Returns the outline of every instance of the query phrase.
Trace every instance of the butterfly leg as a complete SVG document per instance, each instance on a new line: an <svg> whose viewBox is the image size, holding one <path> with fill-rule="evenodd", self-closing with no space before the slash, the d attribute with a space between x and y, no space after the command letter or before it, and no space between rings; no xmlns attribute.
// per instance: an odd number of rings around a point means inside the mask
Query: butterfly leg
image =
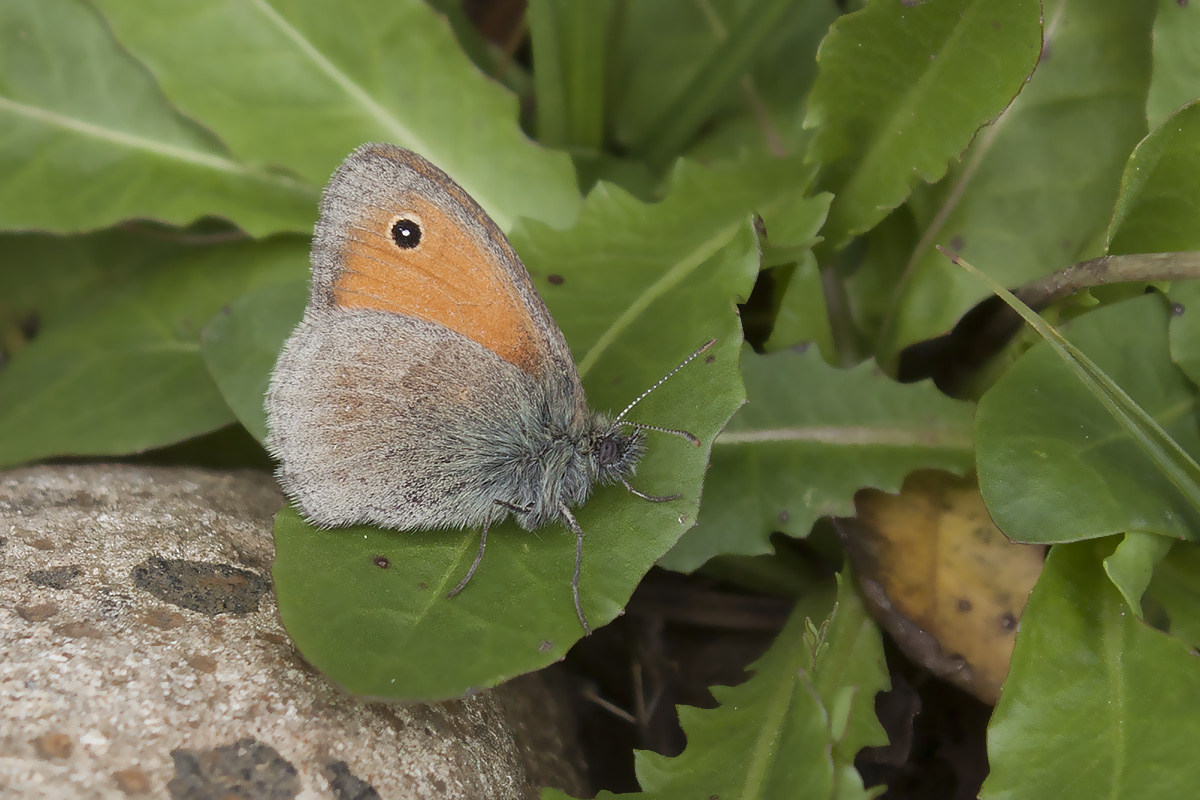
<svg viewBox="0 0 1200 800"><path fill-rule="evenodd" d="M636 489L626 480L622 478L621 482L628 491L639 498L652 502L667 502L679 499L683 496L680 494L666 496L656 496L648 495Z"/></svg>
<svg viewBox="0 0 1200 800"><path fill-rule="evenodd" d="M590 635L592 630L582 610L579 592L579 581L581 566L583 535L582 530L568 508L564 504L559 508L566 525L576 534L576 553L574 569L572 580L572 590L574 603L578 618L586 635Z"/></svg>
<svg viewBox="0 0 1200 800"><path fill-rule="evenodd" d="M487 534L492 520L492 516L485 520L481 533L479 548L476 556L466 575L455 588L448 593L447 597L453 597L464 589L473 576L484 555ZM493 500L493 504L504 508L510 511L518 513L528 512L533 507L523 507L501 500Z"/></svg>

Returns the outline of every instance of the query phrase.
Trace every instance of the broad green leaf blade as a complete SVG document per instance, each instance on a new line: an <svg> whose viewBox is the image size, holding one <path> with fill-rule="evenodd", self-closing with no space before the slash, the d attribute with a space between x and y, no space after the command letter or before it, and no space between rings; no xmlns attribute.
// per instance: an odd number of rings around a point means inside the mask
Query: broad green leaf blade
<svg viewBox="0 0 1200 800"><path fill-rule="evenodd" d="M1064 542L1132 531L1149 532L1180 539L1200 536L1200 511L1192 498L1200 489L1192 476L1196 465L1189 454L1200 453L1196 390L1170 361L1166 339L1168 313L1160 296L1144 296L1090 312L1071 323L1067 354L1072 364L1046 342L1027 352L982 398L975 418L981 491L996 522L1012 539L1031 542Z"/></svg>
<svg viewBox="0 0 1200 800"><path fill-rule="evenodd" d="M453 697L553 663L583 634L572 603L570 580L576 539L557 523L530 534L511 521L491 529L483 562L468 587L454 599L445 596L466 572L477 550L478 532L439 531L391 532L363 527L332 531L311 528L288 508L276 518L274 577L282 621L305 658L354 694L423 700ZM652 439L634 482L640 490L655 494L680 493L681 500L650 504L617 487L602 487L575 514L586 536L580 585L582 605L594 628L618 615L640 579L693 521L712 439L744 398L737 372L739 330L733 300L747 289L757 269L758 245L750 220L730 229L729 239L700 263L694 264L671 294L652 296L653 276L644 285L616 284L610 292L626 292L626 307L646 298L649 320L669 319L676 329L659 337L666 342L717 337L719 344L647 398L637 415L685 427L702 439L702 448L668 435ZM671 369L681 353L664 347L646 351L647 330L642 325L622 331L607 347L608 358L584 378L590 400L610 394L600 388L617 386L627 398ZM564 285L582 287L587 281L562 263Z"/></svg>
<svg viewBox="0 0 1200 800"><path fill-rule="evenodd" d="M283 165L320 186L351 149L366 141L383 140L413 149L453 176L506 231L519 216L568 225L579 210L579 197L568 157L540 149L519 131L516 99L481 74L459 47L448 23L421 0L366 0L340 6L334 14L323 0L222 0L193 4L162 0L96 0L120 42L147 65L173 103L216 133L237 156L253 164Z"/></svg>
<svg viewBox="0 0 1200 800"><path fill-rule="evenodd" d="M1146 533L1132 532L1125 535L1113 554L1104 559L1103 564L1105 571L1132 611L1138 616L1142 616L1141 599L1151 581L1155 567L1171 550L1173 543L1170 539Z"/></svg>
<svg viewBox="0 0 1200 800"><path fill-rule="evenodd" d="M1184 105L1200 97L1200 50L1195 45L1200 39L1200 9L1179 0L1159 0L1153 33L1154 70L1146 106L1150 128L1156 127L1171 114Z"/></svg>
<svg viewBox="0 0 1200 800"><path fill-rule="evenodd" d="M991 771L979 796L984 800L1060 800L1065 797L1098 797L1135 800L1153 797L1186 797L1195 793L1195 778L1190 769L1200 737L1200 718L1194 711L1200 692L1200 661L1184 642L1148 627L1127 611L1122 597L1103 574L1098 561L1112 551L1112 541L1055 546L1022 618L1007 684L989 725L988 752Z"/></svg>
<svg viewBox="0 0 1200 800"><path fill-rule="evenodd" d="M1144 102L1151 71L1150 46L1151 4L1124 0L1050 0L1045 4L1046 56L1027 85L997 121L981 131L959 162L938 186L917 191L910 206L917 218L918 238L902 258L903 270L875 345L876 356L887 364L905 346L949 331L961 316L987 295L987 290L940 255L934 245L941 244L982 266L1002 284L1012 288L1100 253L1094 243L1108 225L1128 154L1145 133Z"/></svg>
<svg viewBox="0 0 1200 800"><path fill-rule="evenodd" d="M690 0L660 0L624 4L612 59L614 88L610 96L613 137L626 147L649 139L655 126L664 120L664 110L680 99L689 85L701 86L695 80L730 38L731 32L758 4L752 0L710 0L701 4ZM808 89L816 73L815 52L822 36L837 14L836 4L827 0L807 0L792 3L790 13L775 25L768 38L759 43L741 81L706 99L708 116L695 144L709 157L698 160L715 161L746 150L797 153L801 138L798 124Z"/></svg>
<svg viewBox="0 0 1200 800"><path fill-rule="evenodd" d="M915 468L934 468L962 474L971 469L973 458L971 439L971 406L944 397L929 383L904 386L894 382L869 362L845 371L828 366L814 349L803 353L786 351L763 357L745 351L742 363L749 401L716 441L700 521L661 562L662 567L689 572L715 556L725 554L755 554L771 552L769 537L774 530L805 537L819 516L853 514L853 494L864 486L898 492L904 477Z"/></svg>
<svg viewBox="0 0 1200 800"><path fill-rule="evenodd" d="M161 264L178 257L190 248L185 242L186 234L175 236L162 235L164 231L151 228L144 233L131 226L126 229L109 229L86 235L68 237L38 233L16 233L0 235L0 276L0 323L7 314L11 320L36 319L38 332L43 334L54 330L61 324L69 324L111 298L123 293L130 283L155 271Z"/></svg>
<svg viewBox="0 0 1200 800"><path fill-rule="evenodd" d="M537 100L538 138L542 143L559 148L577 148L597 152L601 149L604 134L606 59L611 36L609 26L613 16L611 0L577 3L570 0L533 0L529 3L527 18L535 66L534 73Z"/></svg>
<svg viewBox="0 0 1200 800"><path fill-rule="evenodd" d="M1140 143L1129 158L1108 236L1108 254L1200 250L1200 200L1194 190L1200 180L1200 101L1185 107L1170 117Z"/></svg>
<svg viewBox="0 0 1200 800"><path fill-rule="evenodd" d="M305 269L307 242L299 237L212 247L158 266L80 316L40 335L0 373L0 465L62 455L127 454L173 443L225 426L234 419L204 366L199 346L200 326L230 300L256 287L297 277Z"/></svg>
<svg viewBox="0 0 1200 800"><path fill-rule="evenodd" d="M68 233L100 228L128 218L153 218L182 226L206 215L225 217L252 234L309 230L317 212L318 186L239 162L212 136L178 114L142 67L122 49L91 5L75 0L8 0L0 6L0 154L0 228Z"/></svg>
<svg viewBox="0 0 1200 800"><path fill-rule="evenodd" d="M981 126L998 116L1018 93L1037 62L1041 46L1040 3L1035 0L1011 0L1002 4L983 0L947 0L917 4L895 0L872 0L864 10L841 17L831 28L818 53L820 72L812 91L804 126L818 130L809 157L826 168L820 187L836 193L825 230L831 245L840 249L853 236L871 228L905 200L917 180L936 181L945 174L949 162L965 149Z"/></svg>
<svg viewBox="0 0 1200 800"><path fill-rule="evenodd" d="M780 24L789 18L797 4L788 0L747 0L744 9L682 88L679 94L658 111L657 117L634 147L652 165L666 164L683 150L713 111L738 83L748 75L752 64L764 46L777 36Z"/></svg>
<svg viewBox="0 0 1200 800"><path fill-rule="evenodd" d="M813 174L800 157L780 158L749 156L709 169L682 160L675 169L667 197L660 204L646 205L616 187L602 184L590 194L585 207L588 212L571 231L555 232L533 223L518 229L511 239L564 332L583 376L602 366L617 367L624 356L611 352L613 342L631 336L649 353L670 352L676 360L691 352L705 341L651 310L659 298L678 297L684 303L682 292L704 290L689 277L752 212L769 217L804 194ZM596 406L620 409L636 394L630 386L600 384L589 396ZM641 405L631 416L637 422L678 427L668 410L656 417ZM565 306L565 295L575 298L575 306ZM636 355L635 362L644 362L646 355Z"/></svg>
<svg viewBox="0 0 1200 800"><path fill-rule="evenodd" d="M798 606L768 652L748 670L754 674L741 686L711 688L720 705L711 711L681 706L678 714L689 744L681 755L672 759L650 752L636 753L636 769L643 792L623 797L650 799L724 797L746 800L792 797L831 800L870 797L853 767L853 757L864 746L886 744L887 738L874 715L874 695L890 686L879 631L868 618L850 580L840 577L836 603L830 613L828 595L809 597ZM560 792L544 792L543 798L564 797ZM613 798L612 794L602 791L598 798Z"/></svg>
<svg viewBox="0 0 1200 800"><path fill-rule="evenodd" d="M230 409L253 436L261 442L266 436L264 401L269 382L271 366L279 353L282 343L297 325L308 298L308 285L301 280L266 286L242 296L221 310L206 326L200 337L200 350L207 368Z"/></svg>

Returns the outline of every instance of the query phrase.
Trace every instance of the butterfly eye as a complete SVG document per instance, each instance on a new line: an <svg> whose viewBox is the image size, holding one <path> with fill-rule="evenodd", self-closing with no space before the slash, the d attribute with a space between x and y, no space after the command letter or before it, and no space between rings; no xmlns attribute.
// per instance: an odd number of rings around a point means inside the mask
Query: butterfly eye
<svg viewBox="0 0 1200 800"><path fill-rule="evenodd" d="M600 441L598 449L598 456L599 460L602 465L608 465L617 461L620 455L620 448L617 442L611 437L605 437Z"/></svg>
<svg viewBox="0 0 1200 800"><path fill-rule="evenodd" d="M410 219L400 218L394 222L391 228L391 235L397 246L402 249L412 249L418 246L422 237L422 230L418 223Z"/></svg>

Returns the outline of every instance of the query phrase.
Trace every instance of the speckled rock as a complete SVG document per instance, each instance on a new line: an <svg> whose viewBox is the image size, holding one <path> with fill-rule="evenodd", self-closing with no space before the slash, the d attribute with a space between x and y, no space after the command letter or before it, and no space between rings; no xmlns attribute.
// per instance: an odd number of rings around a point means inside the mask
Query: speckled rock
<svg viewBox="0 0 1200 800"><path fill-rule="evenodd" d="M92 465L35 467L0 473L0 796L30 798L319 798L532 798L540 785L556 785L578 795L587 792L576 768L578 750L560 692L538 675L463 700L427 705L396 705L356 700L342 693L299 658L278 620L270 580L272 516L282 502L272 478L258 473L217 473L190 469Z"/></svg>

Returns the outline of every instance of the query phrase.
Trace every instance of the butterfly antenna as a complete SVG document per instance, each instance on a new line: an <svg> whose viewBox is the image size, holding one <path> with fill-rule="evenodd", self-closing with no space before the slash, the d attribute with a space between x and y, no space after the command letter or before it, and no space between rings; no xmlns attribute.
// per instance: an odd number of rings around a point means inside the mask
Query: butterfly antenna
<svg viewBox="0 0 1200 800"><path fill-rule="evenodd" d="M625 416L639 403L655 390L697 357L703 353L716 343L717 339L713 338L705 343L631 402L613 421L614 424L624 424L641 430L652 430L678 436L687 440L694 444L699 445L699 439L689 432L630 422L623 422Z"/></svg>

